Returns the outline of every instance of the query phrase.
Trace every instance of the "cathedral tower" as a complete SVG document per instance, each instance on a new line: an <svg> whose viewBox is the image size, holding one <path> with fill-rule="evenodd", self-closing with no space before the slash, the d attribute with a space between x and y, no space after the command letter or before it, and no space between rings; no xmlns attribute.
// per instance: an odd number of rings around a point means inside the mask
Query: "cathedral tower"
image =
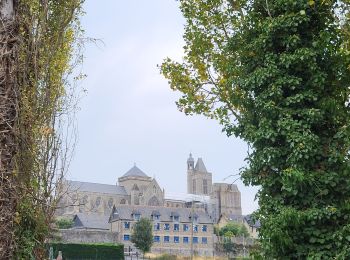
<svg viewBox="0 0 350 260"><path fill-rule="evenodd" d="M207 170L202 159L203 158L198 158L196 165L194 167L194 160L192 156L192 154L190 154L188 159L187 162L187 192L191 194L204 195L210 195L212 188L212 174L209 172Z"/></svg>

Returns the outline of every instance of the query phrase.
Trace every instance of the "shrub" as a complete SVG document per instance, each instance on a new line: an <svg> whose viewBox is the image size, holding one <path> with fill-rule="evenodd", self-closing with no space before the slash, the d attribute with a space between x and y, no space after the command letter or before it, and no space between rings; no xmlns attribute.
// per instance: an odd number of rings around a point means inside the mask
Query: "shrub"
<svg viewBox="0 0 350 260"><path fill-rule="evenodd" d="M54 257L58 256L58 251L62 251L63 259L66 260L91 260L89 259L117 260L124 259L124 246L120 244L110 244L106 243L102 244L77 244L71 243L67 244L61 243L52 243L47 247L53 246Z"/></svg>

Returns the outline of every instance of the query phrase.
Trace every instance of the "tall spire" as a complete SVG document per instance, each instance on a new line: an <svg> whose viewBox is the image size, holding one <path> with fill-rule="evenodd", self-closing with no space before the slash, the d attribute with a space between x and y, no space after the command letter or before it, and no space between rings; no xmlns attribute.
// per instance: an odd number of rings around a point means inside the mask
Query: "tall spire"
<svg viewBox="0 0 350 260"><path fill-rule="evenodd" d="M192 156L192 152L191 154L190 152L189 157L187 160L187 166L188 170L191 169L195 168L194 167L194 160Z"/></svg>
<svg viewBox="0 0 350 260"><path fill-rule="evenodd" d="M198 158L195 168L195 170L201 172L206 173L207 171L207 170L202 159L203 158Z"/></svg>

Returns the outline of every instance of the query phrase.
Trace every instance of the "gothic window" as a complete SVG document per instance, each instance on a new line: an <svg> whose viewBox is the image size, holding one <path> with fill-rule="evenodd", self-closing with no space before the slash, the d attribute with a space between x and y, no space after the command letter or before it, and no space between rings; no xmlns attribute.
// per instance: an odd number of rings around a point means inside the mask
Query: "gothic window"
<svg viewBox="0 0 350 260"><path fill-rule="evenodd" d="M139 191L139 189L137 185L138 184L134 184L132 190L136 190Z"/></svg>
<svg viewBox="0 0 350 260"><path fill-rule="evenodd" d="M123 198L122 200L121 198L120 204L126 204L126 200Z"/></svg>
<svg viewBox="0 0 350 260"><path fill-rule="evenodd" d="M113 206L113 199L111 198L109 198L108 203L108 207L111 209Z"/></svg>
<svg viewBox="0 0 350 260"><path fill-rule="evenodd" d="M101 204L101 197L97 197L95 203L94 207L95 205L95 208L98 208Z"/></svg>
<svg viewBox="0 0 350 260"><path fill-rule="evenodd" d="M196 191L196 180L193 180L192 183L193 186L192 190L195 195Z"/></svg>
<svg viewBox="0 0 350 260"><path fill-rule="evenodd" d="M203 179L203 192L204 194L208 194L208 184L207 179Z"/></svg>
<svg viewBox="0 0 350 260"><path fill-rule="evenodd" d="M159 199L158 201L157 197L154 196L149 200L148 205L151 206L160 206Z"/></svg>
<svg viewBox="0 0 350 260"><path fill-rule="evenodd" d="M153 193L156 194L157 193L157 189L155 185L153 187Z"/></svg>
<svg viewBox="0 0 350 260"><path fill-rule="evenodd" d="M85 211L85 206L87 205L88 201L88 197L86 194L84 197L80 199L79 204L80 204L79 207L79 212L81 213Z"/></svg>

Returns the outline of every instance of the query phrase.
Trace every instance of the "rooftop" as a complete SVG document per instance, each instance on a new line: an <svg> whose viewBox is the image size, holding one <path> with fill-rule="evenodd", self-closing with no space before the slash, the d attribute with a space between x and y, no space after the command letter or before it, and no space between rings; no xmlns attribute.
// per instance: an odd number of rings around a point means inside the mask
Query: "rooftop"
<svg viewBox="0 0 350 260"><path fill-rule="evenodd" d="M122 177L136 176L137 177L148 177L146 178L150 177L148 176L141 170L136 166L136 163L132 168L125 173Z"/></svg>
<svg viewBox="0 0 350 260"><path fill-rule="evenodd" d="M81 191L92 192L109 194L126 195L127 195L125 188L122 186L113 185L96 183L86 182L75 181L67 180L68 189L71 191Z"/></svg>

